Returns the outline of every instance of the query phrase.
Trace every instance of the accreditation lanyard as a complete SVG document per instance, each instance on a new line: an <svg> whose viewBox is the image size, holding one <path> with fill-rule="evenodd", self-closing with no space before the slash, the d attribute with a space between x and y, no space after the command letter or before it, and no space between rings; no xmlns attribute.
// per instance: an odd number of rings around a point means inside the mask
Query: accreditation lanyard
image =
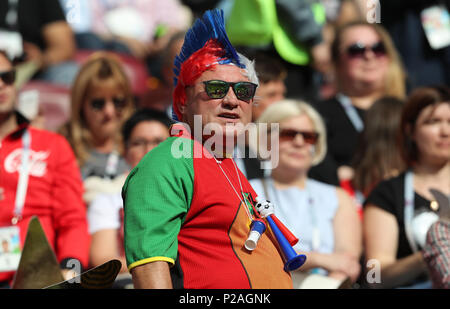
<svg viewBox="0 0 450 309"><path fill-rule="evenodd" d="M251 202L249 202L248 198L245 193L244 193L242 184L237 167L233 159L231 158L230 158L235 170L238 181L239 181L240 191L240 195L237 190L232 183L230 179L225 171L221 166L222 162L215 157L214 158L216 162L216 163L220 169L238 198L241 202L246 212L249 219L249 224L254 221L254 217L255 215L258 219L259 217L258 213L255 210L254 212L254 208Z"/></svg>
<svg viewBox="0 0 450 309"><path fill-rule="evenodd" d="M305 191L307 194L308 208L310 215L312 223L312 236L311 245L312 251L317 252L319 251L321 243L320 234L320 230L318 226L318 222L317 217L316 210L314 206L314 201L311 195L309 187L307 182L305 186ZM277 205L282 205L278 194L278 190L276 189L272 178L270 178L271 189L272 189Z"/></svg>
<svg viewBox="0 0 450 309"><path fill-rule="evenodd" d="M30 167L30 154L31 136L27 128L22 135L22 152L21 165L19 169L19 178L16 193L14 215L11 221L14 226L21 218L23 209L25 202L26 194L28 186L29 173Z"/></svg>
<svg viewBox="0 0 450 309"><path fill-rule="evenodd" d="M338 101L341 105L345 112L347 116L351 122L353 126L357 131L357 132L361 132L364 128L364 124L357 111L355 107L351 102L350 98L340 93L339 92L336 96L336 97Z"/></svg>
<svg viewBox="0 0 450 309"><path fill-rule="evenodd" d="M316 209L314 206L314 201L312 198L310 194L308 194L308 205L312 222L313 229L312 230L312 251L317 252L319 251L321 242L320 235L320 230L318 226L318 222L317 218ZM307 192L309 192L308 189Z"/></svg>
<svg viewBox="0 0 450 309"><path fill-rule="evenodd" d="M404 194L404 215L405 233L411 248L414 253L418 251L417 245L414 239L412 228L412 224L414 213L414 194L413 173L410 169L405 173Z"/></svg>

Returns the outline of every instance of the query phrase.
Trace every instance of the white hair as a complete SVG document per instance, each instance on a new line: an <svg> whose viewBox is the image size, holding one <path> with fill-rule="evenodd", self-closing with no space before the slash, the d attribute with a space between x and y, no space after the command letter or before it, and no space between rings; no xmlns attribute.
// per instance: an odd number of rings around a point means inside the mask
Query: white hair
<svg viewBox="0 0 450 309"><path fill-rule="evenodd" d="M238 52L239 60L245 67L244 71L246 72L246 76L249 80L251 82L255 84L259 85L259 79L258 79L254 64L255 62L254 60L252 61L245 56L239 53Z"/></svg>
<svg viewBox="0 0 450 309"><path fill-rule="evenodd" d="M258 123L265 123L269 124L269 129L271 123L279 123L287 119L297 116L306 115L312 122L316 132L319 133L319 138L317 143L315 146L312 164L315 165L319 164L325 157L327 151L326 134L326 128L323 120L319 113L309 104L299 100L289 99L285 99L269 105L266 109L256 121Z"/></svg>

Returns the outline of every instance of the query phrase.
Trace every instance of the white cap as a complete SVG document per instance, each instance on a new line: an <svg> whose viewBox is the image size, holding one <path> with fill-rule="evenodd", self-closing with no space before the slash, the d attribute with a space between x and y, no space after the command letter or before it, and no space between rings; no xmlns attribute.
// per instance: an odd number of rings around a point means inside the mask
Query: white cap
<svg viewBox="0 0 450 309"><path fill-rule="evenodd" d="M256 248L258 242L261 236L261 235L258 231L252 230L249 235L249 236L245 242L245 244L244 245L247 250L252 251Z"/></svg>

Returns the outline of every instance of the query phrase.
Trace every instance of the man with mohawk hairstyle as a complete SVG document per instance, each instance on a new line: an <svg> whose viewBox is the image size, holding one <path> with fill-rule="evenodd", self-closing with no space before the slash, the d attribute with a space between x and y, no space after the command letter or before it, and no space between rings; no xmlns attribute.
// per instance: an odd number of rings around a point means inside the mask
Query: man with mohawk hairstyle
<svg viewBox="0 0 450 309"><path fill-rule="evenodd" d="M171 137L147 154L130 174L123 188L125 219L125 249L128 267L132 275L135 288L175 288L204 289L293 288L289 273L283 270L284 264L273 235L268 231L262 233L256 249L250 251L245 248L244 244L249 235L252 222L262 220L254 206L256 194L226 149L233 149L239 135L250 121L253 99L258 82L252 61L237 53L229 41L225 30L222 11L214 10L205 13L187 32L182 50L175 60L175 88L173 96L173 119L178 122L171 129ZM219 136L213 147L208 147L207 143L211 136Z"/></svg>

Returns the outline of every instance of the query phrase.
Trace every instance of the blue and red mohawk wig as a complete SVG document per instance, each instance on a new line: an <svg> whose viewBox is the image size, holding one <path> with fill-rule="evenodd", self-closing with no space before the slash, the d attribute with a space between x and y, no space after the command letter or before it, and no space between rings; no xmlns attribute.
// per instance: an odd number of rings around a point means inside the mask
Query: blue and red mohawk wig
<svg viewBox="0 0 450 309"><path fill-rule="evenodd" d="M227 36L224 22L223 11L216 9L205 12L201 19L197 19L193 25L186 34L180 54L175 57L174 64L174 83L175 87L173 95L173 107L172 116L175 121L181 121L181 113L179 109L179 105L185 105L186 101L185 87L192 85L200 77L203 72L213 69L216 65L229 64L233 64L241 68L245 69L252 64L248 59L237 53ZM256 79L256 75L252 66L251 70Z"/></svg>

